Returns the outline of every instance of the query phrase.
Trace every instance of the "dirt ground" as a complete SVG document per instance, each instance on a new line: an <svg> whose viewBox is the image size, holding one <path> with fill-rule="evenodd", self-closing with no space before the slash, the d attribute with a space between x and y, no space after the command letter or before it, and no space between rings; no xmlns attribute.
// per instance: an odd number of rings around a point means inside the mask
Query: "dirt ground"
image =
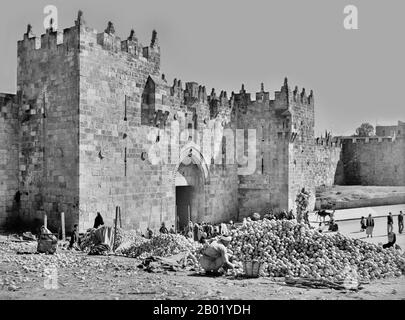
<svg viewBox="0 0 405 320"><path fill-rule="evenodd" d="M4 300L13 299L33 299L37 300L72 299L142 300L191 299L205 300L214 299L266 299L332 300L347 299L361 300L366 299L388 299L405 300L405 277L379 280L367 285L361 290L357 292L328 289L311 289L291 287L286 285L283 278L236 279L231 277L220 277L214 278L198 276L192 271L184 271L157 273L149 273L137 267L141 261L135 259L113 256L89 256L83 253L59 250L57 255L17 254L16 251L34 251L35 243L26 244L11 243L3 238L0 242L0 299Z"/></svg>
<svg viewBox="0 0 405 320"><path fill-rule="evenodd" d="M368 199L389 197L397 195L405 195L405 186L338 186L336 185L331 187L321 187L317 188L316 193L316 198L322 200L324 199L330 202L343 201L350 201L364 199Z"/></svg>

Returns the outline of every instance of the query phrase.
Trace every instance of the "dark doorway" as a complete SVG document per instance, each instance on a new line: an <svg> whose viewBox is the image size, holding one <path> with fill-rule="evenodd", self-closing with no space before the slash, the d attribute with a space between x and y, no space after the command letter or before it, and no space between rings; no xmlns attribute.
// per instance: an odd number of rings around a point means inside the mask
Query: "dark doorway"
<svg viewBox="0 0 405 320"><path fill-rule="evenodd" d="M176 197L177 219L177 231L183 231L188 224L189 220L191 217L192 200L193 188L192 186L176 186ZM189 216L189 209L190 210L190 218Z"/></svg>

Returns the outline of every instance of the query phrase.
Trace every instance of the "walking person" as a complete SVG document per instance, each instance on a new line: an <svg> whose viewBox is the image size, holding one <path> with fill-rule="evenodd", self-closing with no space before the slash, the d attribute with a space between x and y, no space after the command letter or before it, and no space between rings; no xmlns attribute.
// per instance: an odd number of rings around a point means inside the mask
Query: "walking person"
<svg viewBox="0 0 405 320"><path fill-rule="evenodd" d="M366 221L366 230L367 238L371 237L369 236L373 237L374 221L374 219L373 219L371 214L370 213Z"/></svg>
<svg viewBox="0 0 405 320"><path fill-rule="evenodd" d="M404 227L403 222L403 214L401 210L398 216L398 230L400 231L398 231L401 235Z"/></svg>
<svg viewBox="0 0 405 320"><path fill-rule="evenodd" d="M389 215L387 217L387 234L391 234L389 233L393 232L393 217L391 212L389 212Z"/></svg>

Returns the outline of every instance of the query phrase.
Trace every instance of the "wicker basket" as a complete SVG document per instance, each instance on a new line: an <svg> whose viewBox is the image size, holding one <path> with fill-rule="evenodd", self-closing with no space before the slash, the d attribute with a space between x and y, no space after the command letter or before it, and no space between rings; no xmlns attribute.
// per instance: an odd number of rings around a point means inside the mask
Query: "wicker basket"
<svg viewBox="0 0 405 320"><path fill-rule="evenodd" d="M248 260L243 262L244 275L247 277L251 278L255 278L259 277L259 275L261 264L258 260Z"/></svg>

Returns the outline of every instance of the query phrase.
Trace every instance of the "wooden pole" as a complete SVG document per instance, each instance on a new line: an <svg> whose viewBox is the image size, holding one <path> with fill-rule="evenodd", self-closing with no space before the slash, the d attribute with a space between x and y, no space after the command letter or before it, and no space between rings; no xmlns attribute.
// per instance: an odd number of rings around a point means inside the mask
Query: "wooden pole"
<svg viewBox="0 0 405 320"><path fill-rule="evenodd" d="M48 214L44 213L44 227L47 228L47 215Z"/></svg>
<svg viewBox="0 0 405 320"><path fill-rule="evenodd" d="M65 216L64 212L61 212L61 219L62 235L62 241L65 241L66 240L65 225Z"/></svg>
<svg viewBox="0 0 405 320"><path fill-rule="evenodd" d="M119 214L120 228L122 228L122 222L121 211L121 207L119 207Z"/></svg>
<svg viewBox="0 0 405 320"><path fill-rule="evenodd" d="M117 205L116 209L116 213L114 223L114 234L113 247L113 251L115 250L116 238L117 228L118 216L119 208Z"/></svg>

